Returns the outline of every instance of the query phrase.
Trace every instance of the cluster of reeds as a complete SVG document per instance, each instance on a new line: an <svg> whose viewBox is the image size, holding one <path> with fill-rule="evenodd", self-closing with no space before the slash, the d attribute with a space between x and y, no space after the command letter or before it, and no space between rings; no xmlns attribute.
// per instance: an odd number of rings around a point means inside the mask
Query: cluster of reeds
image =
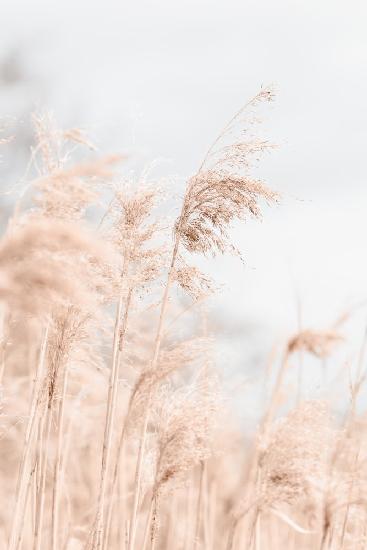
<svg viewBox="0 0 367 550"><path fill-rule="evenodd" d="M284 399L285 381L297 355L313 356L321 361L320 368L342 339L339 325L327 331L303 330L285 342L279 361L274 361L275 381L256 434L251 438L235 428L218 370L205 302L214 290L213 282L195 266L195 256L237 251L229 238L232 221L261 216L262 202L275 203L279 196L253 175L253 164L272 145L254 136L247 125L259 103L272 100L272 90L263 88L226 126L210 148L197 172L188 180L176 221L163 220L161 203L167 192L162 182L150 181L146 173L124 176L123 157L97 157L93 146L79 129L59 130L50 114L34 117L35 142L26 176L0 243L1 377L0 453L2 500L0 511L0 547L9 550L172 550L366 548L366 485L365 419L357 414L356 400L363 381L363 345L356 379L351 385L351 407L343 422L335 420L326 401L301 401L293 391ZM9 139L1 138L0 144L4 149Z"/></svg>

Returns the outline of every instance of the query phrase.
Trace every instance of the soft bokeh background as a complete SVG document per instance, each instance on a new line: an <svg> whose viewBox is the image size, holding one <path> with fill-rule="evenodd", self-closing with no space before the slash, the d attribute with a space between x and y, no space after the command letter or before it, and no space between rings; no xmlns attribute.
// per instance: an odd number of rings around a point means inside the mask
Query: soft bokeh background
<svg viewBox="0 0 367 550"><path fill-rule="evenodd" d="M297 300L300 305L302 327L327 328L342 311L366 299L367 267L365 240L367 233L367 193L364 168L367 137L367 36L366 29L367 7L365 1L313 0L213 0L99 1L1 0L0 65L0 116L14 119L18 138L0 167L3 190L23 173L30 144L29 113L38 108L52 108L61 126L84 126L103 150L129 151L145 162L164 157L160 171L188 176L195 171L208 145L231 115L264 84L274 83L279 94L276 103L267 110L263 131L280 147L261 164L260 173L283 197L281 206L265 212L264 221L234 228L234 239L246 258L245 268L234 258L219 259L209 267L226 286L211 306L212 318L221 334L220 361L228 372L256 379L255 365L263 365L272 344L297 330ZM351 356L356 353L363 333L366 315L362 306L353 324ZM315 371L306 378L304 391L311 394L321 386Z"/></svg>

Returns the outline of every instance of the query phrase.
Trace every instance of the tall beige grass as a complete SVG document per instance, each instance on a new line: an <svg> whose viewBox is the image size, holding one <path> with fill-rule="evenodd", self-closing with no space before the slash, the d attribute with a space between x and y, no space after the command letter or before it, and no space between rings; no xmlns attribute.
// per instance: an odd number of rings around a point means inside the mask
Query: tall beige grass
<svg viewBox="0 0 367 550"><path fill-rule="evenodd" d="M211 279L195 266L195 255L238 254L229 236L233 220L260 219L264 203L274 204L279 195L253 175L253 164L273 146L249 129L258 104L274 99L271 89L262 89L224 128L208 150L197 172L188 180L175 222L161 218L161 204L167 192L162 182L147 181L147 174L124 176L123 157L98 157L94 147L79 129L59 130L51 114L34 115L35 143L22 192L17 199L0 244L1 360L0 462L1 468L0 548L11 550L200 550L367 548L365 419L358 415L357 401L363 382L364 341L359 355L356 378L350 382L350 407L343 421L334 419L327 400L300 400L298 387L286 397L284 389L289 370L298 368L294 356L302 354L302 369L310 358L320 361L320 370L343 340L340 321L329 330L304 329L290 337L263 375L274 380L256 432L251 437L236 428L216 362L213 339L204 304L215 290ZM1 138L0 144L5 154L8 139ZM185 301L176 299L178 292L185 295Z"/></svg>

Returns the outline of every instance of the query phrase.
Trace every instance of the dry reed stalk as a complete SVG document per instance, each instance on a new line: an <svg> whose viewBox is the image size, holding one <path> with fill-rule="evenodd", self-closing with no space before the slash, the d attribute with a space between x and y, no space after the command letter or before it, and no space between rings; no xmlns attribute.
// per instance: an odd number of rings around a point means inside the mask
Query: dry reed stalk
<svg viewBox="0 0 367 550"><path fill-rule="evenodd" d="M56 457L54 465L53 499L52 500L52 535L51 546L52 550L58 550L59 544L60 504L61 495L60 490L60 483L63 481L60 479L61 469L61 461L63 445L64 423L65 404L68 376L68 369L66 368L63 375L62 392L61 398L59 402L57 429L57 440Z"/></svg>
<svg viewBox="0 0 367 550"><path fill-rule="evenodd" d="M203 533L203 544L206 548L208 539L207 532L207 525L206 502L205 494L207 489L207 464L205 460L200 463L200 468L199 489L197 502L196 523L194 541L194 550L200 545L200 535L201 523L203 519L203 525L202 529ZM206 338L208 334L207 321L207 315L203 308L201 310L201 319L203 335ZM210 366L208 358L206 356L203 372L203 377L208 385L209 382L210 372Z"/></svg>
<svg viewBox="0 0 367 550"><path fill-rule="evenodd" d="M125 442L126 424L126 418L120 433L120 434L116 456L117 456L115 463L111 485L111 492L109 500L107 504L106 524L105 537L105 545L108 546L108 542L110 535L112 518L113 514L115 499L116 487L121 476L119 476L119 469L121 468L121 464L123 455L123 447Z"/></svg>
<svg viewBox="0 0 367 550"><path fill-rule="evenodd" d="M216 522L215 524L217 512L216 506L217 498L217 485L214 479L210 484L209 494L208 499L209 500L208 505L208 535L207 540L208 550L214 550L214 545L216 538Z"/></svg>
<svg viewBox="0 0 367 550"><path fill-rule="evenodd" d="M173 548L180 545L178 543L180 539L179 534L179 523L178 518L180 518L180 509L179 502L178 498L173 495L172 502L169 512L168 520L167 533L165 537L165 544L167 548Z"/></svg>
<svg viewBox="0 0 367 550"><path fill-rule="evenodd" d="M154 505L154 501L151 498L148 513L145 524L144 534L143 541L142 550L147 550L150 539L150 528L152 521Z"/></svg>
<svg viewBox="0 0 367 550"><path fill-rule="evenodd" d="M206 512L203 508L205 487L206 481L206 464L203 460L200 465L199 488L198 493L196 515L196 523L194 536L193 545L194 550L200 547L200 533L203 519L204 526L206 523ZM205 548L207 539L206 538L206 531L203 525L203 543Z"/></svg>
<svg viewBox="0 0 367 550"><path fill-rule="evenodd" d="M122 544L124 534L123 533L123 525L125 520L127 516L126 509L126 502L125 495L127 491L126 481L125 476L120 475L118 486L117 501L117 516L122 519L118 522L117 533L117 545L120 547ZM108 549L108 538L110 533L107 529L110 526L107 524L106 532L106 546ZM114 498L111 490L110 499Z"/></svg>
<svg viewBox="0 0 367 550"><path fill-rule="evenodd" d="M259 511L258 507L256 505L253 510L253 516L251 519L249 529L248 538L247 545L248 543L248 548L252 550L257 550L256 545L256 528L258 519Z"/></svg>
<svg viewBox="0 0 367 550"><path fill-rule="evenodd" d="M148 406L146 410L139 446L137 464L135 476L133 505L131 518L130 523L129 535L128 550L134 550L136 531L136 525L138 510L140 499L141 478L146 436L147 429L149 418L149 404L150 398L148 401Z"/></svg>
<svg viewBox="0 0 367 550"><path fill-rule="evenodd" d="M56 438L56 454L54 458L51 517L51 545L53 549L59 545L58 539L60 507L60 479L62 475L62 464L61 455L63 450L64 434L64 415L69 363L71 356L77 346L86 336L85 330L91 314L83 312L77 307L69 305L65 308L61 307L54 312L53 332L49 342L48 375L47 383L48 397L48 415L52 418L56 397L58 398ZM61 392L58 397L57 393L61 382Z"/></svg>
<svg viewBox="0 0 367 550"><path fill-rule="evenodd" d="M37 435L37 441L35 453L36 457L36 481L35 504L35 519L34 524L33 543L33 547L36 540L39 521L40 505L39 507L41 496L40 498L40 493L42 486L42 477L43 467L44 451L45 422L46 420L45 405L43 405L38 422Z"/></svg>
<svg viewBox="0 0 367 550"><path fill-rule="evenodd" d="M117 486L120 479L120 486L121 484L121 476L119 476L119 469L121 468L121 464L123 455L123 448L125 441L125 431L126 421L124 421L122 429L120 435L117 452L117 458L115 462L112 479L110 497L108 501L107 506L105 538L105 546L109 547L108 546L108 542L110 537L112 517L115 501L116 486ZM126 513L122 515L126 518ZM121 492L124 494L124 491Z"/></svg>
<svg viewBox="0 0 367 550"><path fill-rule="evenodd" d="M188 481L187 496L186 498L185 523L184 550L189 550L192 542L192 535L191 531L193 522L193 512L194 490L194 486L193 479L189 477Z"/></svg>
<svg viewBox="0 0 367 550"><path fill-rule="evenodd" d="M119 352L120 328L123 304L123 297L121 293L119 300L116 313L113 343L113 355L109 383L106 415L104 431L101 472L100 475L100 483L97 507L95 531L93 534L93 548L99 549L104 547L104 506L105 494L107 486L107 476L109 464L112 441L112 430L116 401L118 378L119 360L120 356Z"/></svg>
<svg viewBox="0 0 367 550"><path fill-rule="evenodd" d="M257 506L256 500L252 505L249 506L239 514L236 515L232 514L232 515L228 531L228 536L227 541L226 550L233 550L234 546L236 531L240 521L251 513L253 508ZM250 544L251 542L251 536L250 538Z"/></svg>
<svg viewBox="0 0 367 550"><path fill-rule="evenodd" d="M40 349L37 370L34 382L33 396L28 421L23 448L23 454L20 465L16 491L15 496L15 505L9 542L9 550L17 550L17 546L19 538L19 531L20 527L19 522L23 507L25 506L24 495L28 483L27 474L29 460L33 449L33 442L37 425L38 418L42 395L42 385L45 366L45 361L48 338L49 325L47 325L44 332Z"/></svg>
<svg viewBox="0 0 367 550"><path fill-rule="evenodd" d="M117 527L117 531L118 547L122 545L123 540L125 545L125 534L124 527L127 516L126 503L126 497L128 490L127 483L127 479L125 475L120 475L119 471L124 465L124 435L125 431L123 429L123 435L120 448L118 453L119 459L115 464L115 468L113 480L110 487L109 499L107 503L107 507L105 537L105 547L109 548L109 542L113 536L112 529L112 519L114 507L117 503L118 508L117 511L117 516L120 520Z"/></svg>
<svg viewBox="0 0 367 550"><path fill-rule="evenodd" d="M122 295L120 296L119 305L117 309L114 339L114 352L113 367L111 368L110 383L111 392L110 407L111 409L109 413L107 408L106 422L108 445L109 449L112 445L112 430L114 422L119 371L121 356L124 348L124 344L128 323L130 309L133 293L133 289L131 286L128 291L125 306L125 310L121 325L122 303ZM105 548L108 543L109 532L111 525L114 501L114 494L117 483L121 456L125 433L125 422L121 429L113 475L111 486L111 494L107 506L107 514L106 527L102 549ZM109 468L109 453L105 460L105 469L107 474ZM105 481L103 491L107 490ZM101 537L104 537L102 532Z"/></svg>
<svg viewBox="0 0 367 550"><path fill-rule="evenodd" d="M288 346L283 355L274 386L273 386L271 398L266 412L263 418L262 423L262 437L266 438L268 429L272 421L277 408L283 382L286 372L289 366L288 359L289 361L289 351Z"/></svg>
<svg viewBox="0 0 367 550"><path fill-rule="evenodd" d="M321 541L320 546L320 550L324 550L328 548L330 548L329 543L331 542L330 531L330 525L328 524L326 524L323 529Z"/></svg>
<svg viewBox="0 0 367 550"><path fill-rule="evenodd" d="M125 550L129 549L128 548L128 544L130 533L130 523L129 519L126 519L125 526L125 545Z"/></svg>
<svg viewBox="0 0 367 550"><path fill-rule="evenodd" d="M49 452L52 417L51 407L48 407L41 418L40 428L41 434L41 441L38 454L39 458L38 463L41 464L40 473L40 478L37 495L37 506L36 521L34 541L33 546L33 550L41 550L42 538L42 534L44 511L45 494Z"/></svg>
<svg viewBox="0 0 367 550"><path fill-rule="evenodd" d="M36 470L37 465L36 458L34 460L34 464L31 470L28 483L27 490L26 488L25 502L23 510L23 514L21 520L21 524L24 525L26 518L26 513L30 492L31 494L32 482L34 481L35 477L34 475ZM17 548L21 548L25 529L24 528L19 531L19 532L17 544ZM35 520L35 516L33 519L34 520L32 526L34 531Z"/></svg>
<svg viewBox="0 0 367 550"><path fill-rule="evenodd" d="M346 508L342 524L341 542L340 543L341 550L343 550L345 541L346 529L348 522L348 518L352 501L352 496L354 487L356 482L357 466L359 458L360 450L360 445L356 452L354 461L353 468L351 475L351 479L349 485Z"/></svg>
<svg viewBox="0 0 367 550"><path fill-rule="evenodd" d="M102 465L100 494L97 509L96 529L99 533L96 540L96 548L105 548L105 542L108 538L113 509L114 499L110 499L107 510L107 533L99 532L104 529L103 511L104 501L103 493L105 492L110 459L110 449L112 442L112 432L115 414L119 363L124 347L124 343L131 303L134 290L155 275L156 267L152 269L151 261L157 251L145 249L145 245L153 236L156 229L156 224L146 225L146 220L149 216L157 194L147 189L131 196L124 196L123 192L117 192L115 196L117 211L112 229L112 240L123 258L123 266L119 284L121 288L115 325L113 355L113 361L110 378L110 385L108 397L105 430L105 438L102 456ZM125 434L125 428L123 424L120 434L115 465L113 469L112 495L116 487L121 450ZM127 279L128 289L126 298L124 319L121 321L123 294L122 283ZM135 273L129 274L130 266Z"/></svg>
<svg viewBox="0 0 367 550"><path fill-rule="evenodd" d="M153 506L151 522L151 547L150 545L151 550L155 550L157 542L159 531L158 527L160 502L160 498L159 494L158 494L152 497Z"/></svg>
<svg viewBox="0 0 367 550"><path fill-rule="evenodd" d="M67 491L67 486L65 482L65 468L68 461L72 439L72 432L81 394L84 390L80 390L79 394L75 400L65 427L64 435L58 431L57 446L62 444L62 451L59 456L56 449L55 469L59 458L59 462L57 478L55 477L56 473L54 469L54 479L56 482L53 487L52 516L54 522L51 526L52 530L51 535L51 539L54 535L54 530L57 529L55 535L57 544L62 548L67 544L67 535L65 541L62 540L60 530L61 516L59 507L60 503L60 496L56 504L56 490L61 497L60 488L62 486L64 491L63 496L66 507L64 510L64 525L70 525L70 498ZM65 370L66 380L64 379L62 394L63 398L59 404L59 412L61 406L63 410L63 419L65 413L66 395L66 391L68 380L68 369ZM64 422L59 416L59 420L58 429L61 429Z"/></svg>
<svg viewBox="0 0 367 550"><path fill-rule="evenodd" d="M37 492L37 458L35 454L34 461L34 466L32 470L33 474L32 492L31 497L32 498L31 505L31 526L32 538L35 531L36 519ZM24 509L24 515L25 513L26 509L25 511Z"/></svg>
<svg viewBox="0 0 367 550"><path fill-rule="evenodd" d="M257 515L255 523L255 529L254 533L255 543L255 550L260 550L261 546L261 523L260 525L261 518L261 514L260 511Z"/></svg>

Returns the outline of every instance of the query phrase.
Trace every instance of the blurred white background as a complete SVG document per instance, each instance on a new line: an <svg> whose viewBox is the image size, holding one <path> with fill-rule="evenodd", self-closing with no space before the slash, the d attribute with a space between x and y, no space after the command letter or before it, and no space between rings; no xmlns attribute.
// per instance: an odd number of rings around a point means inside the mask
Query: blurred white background
<svg viewBox="0 0 367 550"><path fill-rule="evenodd" d="M234 258L217 259L215 266L216 277L226 286L211 306L218 321L223 322L221 352L230 371L248 373L255 357L262 361L273 342L297 330L296 294L300 298L303 327L327 328L344 309L366 298L367 266L365 240L367 233L367 192L365 178L367 67L367 6L364 1L314 0L185 0L127 1L97 0L2 0L0 44L0 116L17 118L18 154L2 160L0 185L5 186L25 169L24 153L29 147L29 113L36 108L51 108L62 126L84 126L103 149L132 152L146 162L164 156L163 172L187 176L195 171L207 147L227 120L262 85L275 84L278 101L266 111L265 134L280 147L263 161L259 172L270 186L283 194L281 206L265 210L263 223L250 223L234 228L234 237L246 260L245 268ZM366 315L364 309L353 330L355 349L360 345ZM310 376L307 392L319 384Z"/></svg>

